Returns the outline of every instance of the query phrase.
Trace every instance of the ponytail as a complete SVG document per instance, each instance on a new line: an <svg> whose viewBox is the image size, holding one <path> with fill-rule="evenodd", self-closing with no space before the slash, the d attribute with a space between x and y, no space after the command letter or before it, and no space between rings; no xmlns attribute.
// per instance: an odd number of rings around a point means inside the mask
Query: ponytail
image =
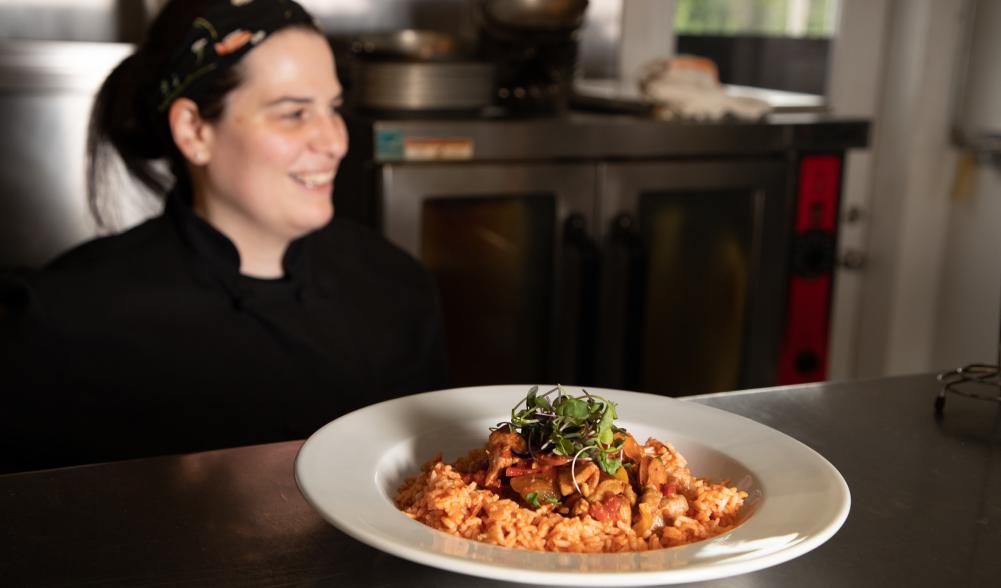
<svg viewBox="0 0 1001 588"><path fill-rule="evenodd" d="M87 181L88 203L92 214L100 227L106 227L109 219L116 209L109 193L116 154L127 172L153 195L161 197L172 188L175 178L159 163L164 159L172 159L176 152L165 118L149 105L150 91L156 87L146 55L140 50L122 61L105 80L97 94L91 114L87 142Z"/></svg>
<svg viewBox="0 0 1001 588"><path fill-rule="evenodd" d="M190 205L191 183L186 161L174 143L166 114L158 109L160 79L172 54L185 38L190 26L204 8L204 0L169 0L151 24L141 47L117 66L106 79L97 94L90 117L87 144L87 191L89 208L98 226L103 229L113 228L122 209L117 192L121 191L114 180L116 166L120 161L127 173L160 202L172 190ZM238 65L212 77L196 101L202 120L215 121L222 117L226 95L238 86L242 79Z"/></svg>

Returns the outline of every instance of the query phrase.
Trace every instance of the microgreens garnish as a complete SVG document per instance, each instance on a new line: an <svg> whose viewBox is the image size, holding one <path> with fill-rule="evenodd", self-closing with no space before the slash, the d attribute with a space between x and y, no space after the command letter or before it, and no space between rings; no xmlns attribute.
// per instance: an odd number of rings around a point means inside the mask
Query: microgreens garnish
<svg viewBox="0 0 1001 588"><path fill-rule="evenodd" d="M526 440L529 452L533 457L537 454L551 454L573 458L575 464L578 459L591 459L603 471L613 476L622 464L622 447L624 439L614 439L614 433L623 430L612 423L616 417L615 403L582 390L583 396L576 397L565 393L562 386L558 386L540 395L536 385L531 388L524 399L513 408L510 422L500 423L494 430L507 427L509 431L517 432Z"/></svg>

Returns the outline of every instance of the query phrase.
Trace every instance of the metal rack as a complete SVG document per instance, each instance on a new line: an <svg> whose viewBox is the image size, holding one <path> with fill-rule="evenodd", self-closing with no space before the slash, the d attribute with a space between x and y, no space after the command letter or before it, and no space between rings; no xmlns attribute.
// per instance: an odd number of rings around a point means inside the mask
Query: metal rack
<svg viewBox="0 0 1001 588"><path fill-rule="evenodd" d="M942 419L947 395L952 394L982 400L995 402L1001 405L1001 336L999 336L998 359L998 364L984 364L974 363L952 370L942 372L937 376L941 386L934 403L935 416Z"/></svg>

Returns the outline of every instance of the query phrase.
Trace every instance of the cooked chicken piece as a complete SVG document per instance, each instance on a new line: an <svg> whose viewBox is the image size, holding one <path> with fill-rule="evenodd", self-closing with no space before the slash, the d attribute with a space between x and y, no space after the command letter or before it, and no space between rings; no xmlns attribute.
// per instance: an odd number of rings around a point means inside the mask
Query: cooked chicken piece
<svg viewBox="0 0 1001 588"><path fill-rule="evenodd" d="M635 492L632 487L636 475L630 475L629 470L623 466L617 469L614 475L615 478L623 481L625 485L623 494L628 500L631 507L636 504L637 497Z"/></svg>
<svg viewBox="0 0 1001 588"><path fill-rule="evenodd" d="M670 469L687 467L687 460L669 443L665 443L653 438L649 438L644 448L645 454L661 456L662 462Z"/></svg>
<svg viewBox="0 0 1001 588"><path fill-rule="evenodd" d="M631 485L627 483L624 490L623 494L627 498L629 506L631 507L637 504L637 496Z"/></svg>
<svg viewBox="0 0 1001 588"><path fill-rule="evenodd" d="M627 525L631 525L632 519L632 508L630 503L626 500L622 500L619 507L618 520L623 521Z"/></svg>
<svg viewBox="0 0 1001 588"><path fill-rule="evenodd" d="M576 516L587 512L589 505L579 494L575 494L566 498L556 509L556 512L565 516Z"/></svg>
<svg viewBox="0 0 1001 588"><path fill-rule="evenodd" d="M577 500L570 506L570 517L578 516L582 516L589 513L590 503L579 495L576 495Z"/></svg>
<svg viewBox="0 0 1001 588"><path fill-rule="evenodd" d="M648 486L644 491L637 507L637 514L636 521L632 528L637 535L641 537L646 537L650 533L664 526L664 521L660 506L663 496L660 490L652 486Z"/></svg>
<svg viewBox="0 0 1001 588"><path fill-rule="evenodd" d="M517 433L509 432L504 429L499 429L492 432L488 438L487 449L489 464L483 487L494 488L500 488L500 475L504 469L518 463L521 459L513 454L511 450L526 451L527 445L524 439Z"/></svg>
<svg viewBox="0 0 1001 588"><path fill-rule="evenodd" d="M582 495L586 498L590 496L599 483L600 477L600 471L597 465L592 462L589 462L582 468L578 466L575 471L575 479Z"/></svg>
<svg viewBox="0 0 1001 588"><path fill-rule="evenodd" d="M576 492L578 487L583 496L587 497L598 483L600 476L600 469L592 462L584 462L578 461L574 471L577 484L575 487L570 471L572 467L569 465L561 466L558 471L558 485L561 496L567 496Z"/></svg>
<svg viewBox="0 0 1001 588"><path fill-rule="evenodd" d="M557 487L561 496L568 496L576 491L571 478L571 467L568 465L557 468Z"/></svg>
<svg viewBox="0 0 1001 588"><path fill-rule="evenodd" d="M687 513L689 507L688 502L685 496L680 494L672 494L674 495L665 496L660 500L659 507L662 519L665 524L673 524L674 519Z"/></svg>
<svg viewBox="0 0 1001 588"><path fill-rule="evenodd" d="M639 484L643 487L650 486L660 487L667 482L668 476L667 470L660 458L648 455L643 455L641 459L638 477Z"/></svg>
<svg viewBox="0 0 1001 588"><path fill-rule="evenodd" d="M680 468L668 473L666 483L670 485L674 485L679 493L690 493L694 491L697 480L687 468Z"/></svg>
<svg viewBox="0 0 1001 588"><path fill-rule="evenodd" d="M586 498L592 503L604 501L608 496L624 494L627 484L616 478L609 477L601 480L595 488L591 495Z"/></svg>

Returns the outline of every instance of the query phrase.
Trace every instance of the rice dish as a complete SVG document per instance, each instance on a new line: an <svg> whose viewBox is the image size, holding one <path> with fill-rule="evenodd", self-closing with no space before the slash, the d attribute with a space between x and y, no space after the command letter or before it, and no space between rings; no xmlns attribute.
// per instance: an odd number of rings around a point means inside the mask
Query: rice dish
<svg viewBox="0 0 1001 588"><path fill-rule="evenodd" d="M394 503L408 517L448 534L500 546L542 551L595 553L643 551L677 546L703 540L731 530L741 521L740 512L747 494L724 481L716 483L692 475L685 458L669 443L651 438L641 445L627 431L614 424L615 404L586 392L575 398L558 387L540 396L535 387L512 411L512 419L493 428L486 443L450 465L443 462L440 454L426 463L418 475L402 483Z"/></svg>

